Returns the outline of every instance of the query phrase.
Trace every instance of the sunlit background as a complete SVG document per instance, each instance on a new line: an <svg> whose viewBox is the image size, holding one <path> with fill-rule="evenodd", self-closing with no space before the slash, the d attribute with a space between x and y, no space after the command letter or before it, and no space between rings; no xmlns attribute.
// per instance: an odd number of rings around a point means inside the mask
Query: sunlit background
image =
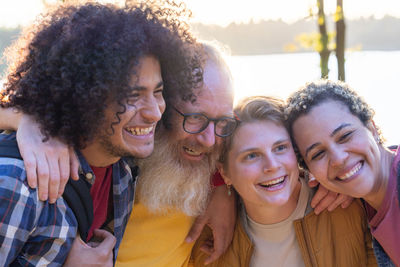
<svg viewBox="0 0 400 267"><path fill-rule="evenodd" d="M389 144L400 144L400 127L398 123L398 114L400 90L398 79L400 75L400 69L397 64L400 60L400 42L395 43L399 38L400 34L392 34L392 39L383 40L385 46L377 44L373 40L369 40L371 45L362 43L369 30L382 33L389 31L400 33L400 0L343 0L344 12L346 21L346 81L365 98L368 103L376 110L376 122L381 128ZM320 77L319 60L319 54L309 49L301 49L294 39L276 44L279 49L251 50L259 41L248 38L244 38L238 33L236 39L226 37L221 43L230 49L232 56L227 58L235 80L235 91L236 101L244 96L261 94L279 96L284 98L306 82ZM234 31L235 27L246 25L257 27L261 25L269 25L264 21L272 21L271 25L285 26L286 31L291 28L301 27L299 21L318 31L316 18L309 15L316 12L316 0L206 0L184 0L193 13L193 22L215 32L222 27ZM57 0L0 0L0 28L13 28L30 23L44 9L44 3L53 3ZM280 41L284 33L271 31L265 32L266 46ZM332 52L329 62L329 79L337 79L336 60ZM325 12L328 17L332 17L336 8L336 0L325 0ZM382 26L384 18L392 24ZM334 24L329 24L329 31L334 30ZM217 39L217 36L207 36L208 39ZM201 38L206 36L199 29ZM376 24L369 24L361 25L371 21ZM109 1L98 2L123 2L125 1ZM353 24L347 23L354 20Z"/></svg>
<svg viewBox="0 0 400 267"><path fill-rule="evenodd" d="M315 9L315 1L311 0L245 0L186 0L184 1L192 11L194 16L194 20L208 24L217 24L225 26L232 22L247 22L251 20L258 21L262 19L282 20L288 22L292 22L304 17L308 16L310 8ZM0 26L14 27L18 25L23 25L30 22L38 14L44 9L43 0L0 0ZM350 19L373 16L377 18L381 18L386 15L400 17L400 0L344 0L344 6L346 17ZM326 12L330 13L334 12L336 5L336 0L327 0L325 3ZM98 2L125 2L120 0L101 0ZM56 0L48 0L44 2L51 3L58 2Z"/></svg>

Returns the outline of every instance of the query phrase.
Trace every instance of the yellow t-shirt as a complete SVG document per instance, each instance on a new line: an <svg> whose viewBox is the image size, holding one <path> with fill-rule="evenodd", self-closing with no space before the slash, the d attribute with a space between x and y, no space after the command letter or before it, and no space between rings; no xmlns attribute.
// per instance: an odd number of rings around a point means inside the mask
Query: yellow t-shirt
<svg viewBox="0 0 400 267"><path fill-rule="evenodd" d="M186 236L190 229L193 223L193 218L177 211L171 211L166 214L154 214L149 212L145 206L135 201L132 213L128 222L118 254L116 267L126 267L130 266L137 267L188 267L191 250L194 244L189 244L184 241Z"/></svg>

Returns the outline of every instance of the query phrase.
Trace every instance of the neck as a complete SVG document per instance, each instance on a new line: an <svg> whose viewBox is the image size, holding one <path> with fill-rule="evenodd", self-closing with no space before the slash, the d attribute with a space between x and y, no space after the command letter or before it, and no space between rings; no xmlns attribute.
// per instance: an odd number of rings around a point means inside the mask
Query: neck
<svg viewBox="0 0 400 267"><path fill-rule="evenodd" d="M94 167L105 167L115 163L120 159L120 157L116 157L111 155L102 149L102 147L97 144L90 144L85 147L85 148L81 150L82 155L84 156L89 165L93 166Z"/></svg>
<svg viewBox="0 0 400 267"><path fill-rule="evenodd" d="M379 173L375 177L375 184L373 190L367 195L363 199L370 205L377 210L379 209L384 199L387 189L392 164L395 156L393 152L387 150L382 146L380 146L381 156L382 154L381 161L381 167Z"/></svg>
<svg viewBox="0 0 400 267"><path fill-rule="evenodd" d="M288 201L284 204L279 206L273 206L267 203L260 205L251 205L244 203L246 210L248 216L254 221L260 224L273 224L278 223L287 219L294 211L296 209L300 194L301 184L299 180L296 186Z"/></svg>

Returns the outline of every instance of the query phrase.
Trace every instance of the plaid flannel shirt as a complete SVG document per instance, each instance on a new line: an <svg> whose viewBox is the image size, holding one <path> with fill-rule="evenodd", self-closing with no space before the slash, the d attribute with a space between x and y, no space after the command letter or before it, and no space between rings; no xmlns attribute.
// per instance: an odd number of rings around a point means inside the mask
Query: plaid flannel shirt
<svg viewBox="0 0 400 267"><path fill-rule="evenodd" d="M130 215L132 210L133 205L135 188L138 169L136 166L129 167L126 160L122 159L112 166L113 185L113 205L114 215L113 220L108 223L104 228L113 233L116 238L116 244L114 250L114 263L115 263L121 241ZM80 152L76 152L80 161L80 168L79 173L81 178L86 179L90 184L94 184L95 176L90 167Z"/></svg>
<svg viewBox="0 0 400 267"><path fill-rule="evenodd" d="M61 266L65 260L67 256L77 232L77 222L72 211L61 197L55 204L39 201L36 189L29 188L26 179L26 174L23 161L16 159L0 157L0 266L16 265L21 266ZM109 223L107 228L111 229L117 240L114 250L114 263L116 258L118 250L133 204L135 183L136 179L132 178L131 170L123 159L113 165L113 195L114 219ZM95 178L93 172L82 155L78 153L81 166L80 177L93 185ZM15 139L15 133L9 134L0 134L0 141L6 139Z"/></svg>
<svg viewBox="0 0 400 267"><path fill-rule="evenodd" d="M68 254L69 250L76 235L77 227L77 223L75 217L62 198L57 200L55 204L39 201L37 191L38 190L29 188L26 179L26 174L23 161L18 159L0 157L0 246L0 266L16 265L19 266L61 266ZM0 140L15 138L15 134L0 134Z"/></svg>

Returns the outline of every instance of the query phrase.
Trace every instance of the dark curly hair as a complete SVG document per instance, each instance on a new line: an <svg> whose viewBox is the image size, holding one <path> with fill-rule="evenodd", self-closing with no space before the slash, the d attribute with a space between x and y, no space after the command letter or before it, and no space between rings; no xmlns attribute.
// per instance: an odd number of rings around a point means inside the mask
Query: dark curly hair
<svg viewBox="0 0 400 267"><path fill-rule="evenodd" d="M104 114L107 102L114 101L120 106L116 117L125 112L124 100L131 91L128 82L141 57L150 54L159 59L164 85L164 97L167 103L179 96L185 100L195 97L191 90L200 86L202 79L201 65L196 40L192 35L186 20L191 14L184 6L171 1L153 1L141 2L127 1L124 7L108 4L87 3L82 5L62 5L42 16L40 20L29 27L9 51L9 59L11 63L4 89L0 95L0 106L5 107L14 107L26 114L32 115L39 124L45 137L57 137L66 143L80 149L93 139L104 121Z"/></svg>
<svg viewBox="0 0 400 267"><path fill-rule="evenodd" d="M352 114L360 119L360 120L365 126L372 121L374 115L374 111L358 94L345 83L340 81L332 81L323 79L308 83L290 96L289 96L285 110L285 114L287 127L292 138L292 142L300 165L304 168L307 168L304 161L299 152L293 136L293 125L298 118L309 113L314 107L329 100L333 100L338 101L347 107Z"/></svg>

